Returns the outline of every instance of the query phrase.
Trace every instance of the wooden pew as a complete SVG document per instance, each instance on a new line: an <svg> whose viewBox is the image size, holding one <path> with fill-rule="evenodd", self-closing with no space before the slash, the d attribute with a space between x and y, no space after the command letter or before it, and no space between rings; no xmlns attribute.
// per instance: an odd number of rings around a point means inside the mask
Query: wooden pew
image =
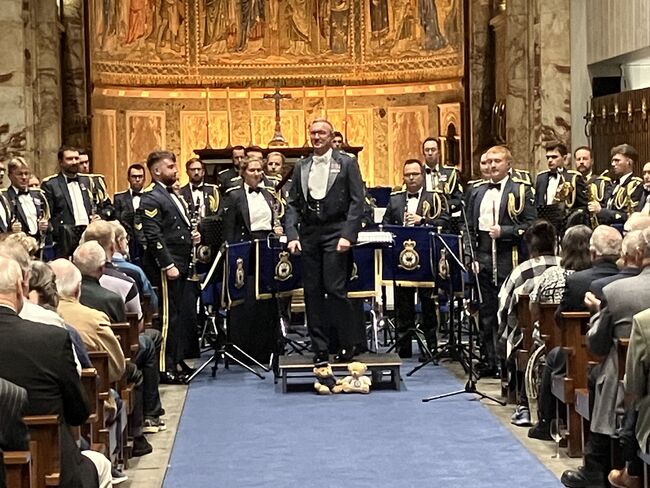
<svg viewBox="0 0 650 488"><path fill-rule="evenodd" d="M139 336L140 332L138 315L134 312L129 312L131 313L127 313L127 321L130 327L127 334L127 340L129 348L129 358L133 358L137 352L139 348Z"/></svg>
<svg viewBox="0 0 650 488"><path fill-rule="evenodd" d="M35 473L32 472L36 465L32 461L32 456L31 451L5 451L2 456L4 460L5 472L6 474L7 488L35 488ZM29 447L35 451L36 445L32 440Z"/></svg>
<svg viewBox="0 0 650 488"><path fill-rule="evenodd" d="M563 312L560 343L567 356L566 376L562 377L554 377L552 381L552 392L555 397L566 406L568 429L567 444L569 457L582 457L582 444L583 440L582 419L575 408L576 389L587 388L587 372L589 361L589 354L587 350L585 334L588 328L590 316L589 312Z"/></svg>
<svg viewBox="0 0 650 488"><path fill-rule="evenodd" d="M555 315L557 308L557 304L539 304L539 321L540 333L545 343L547 353L554 348L561 345L561 331L556 322Z"/></svg>
<svg viewBox="0 0 650 488"><path fill-rule="evenodd" d="M30 447L34 449L31 453L33 463L35 467L34 471L35 477L34 488L55 487L59 485L61 460L59 433L60 428L58 415L40 415L36 416L28 416L23 418L24 422L29 428L31 440Z"/></svg>
<svg viewBox="0 0 650 488"><path fill-rule="evenodd" d="M522 334L522 345L516 354L517 370L524 373L533 347L533 339L532 337L533 327L530 310L530 299L528 294L521 294L518 296L517 313L518 326Z"/></svg>
<svg viewBox="0 0 650 488"><path fill-rule="evenodd" d="M86 422L80 429L81 434L85 436L89 441L92 450L99 452L109 457L108 450L108 446L103 441L102 436L99 431L104 427L103 423L99 424L100 419L99 414L100 408L103 413L103 398L100 402L99 379L98 371L94 368L82 368L81 381L83 386L90 406L90 415Z"/></svg>
<svg viewBox="0 0 650 488"><path fill-rule="evenodd" d="M109 379L108 352L103 351L89 351L88 354L94 368L97 372L97 420L94 426L93 438L94 442L103 444L108 458L112 463L116 464L120 455L121 451L117 441L118 437L115 423L108 427L106 424L106 414L104 406L104 402L109 399L111 386ZM118 448L117 455L113 452Z"/></svg>

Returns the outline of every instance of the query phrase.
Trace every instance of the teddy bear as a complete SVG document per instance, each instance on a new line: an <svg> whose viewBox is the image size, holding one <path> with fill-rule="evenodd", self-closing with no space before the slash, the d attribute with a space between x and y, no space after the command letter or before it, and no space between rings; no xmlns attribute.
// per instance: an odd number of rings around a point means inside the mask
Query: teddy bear
<svg viewBox="0 0 650 488"><path fill-rule="evenodd" d="M367 370L366 364L359 362L351 362L347 367L350 374L341 380L339 380L334 388L335 393L343 392L346 393L361 393L366 394L370 392L371 380L364 374Z"/></svg>
<svg viewBox="0 0 650 488"><path fill-rule="evenodd" d="M327 365L319 366L313 368L313 372L317 379L314 383L314 387L318 394L323 395L328 395L334 393L334 389L338 382L333 373L331 366L328 363Z"/></svg>

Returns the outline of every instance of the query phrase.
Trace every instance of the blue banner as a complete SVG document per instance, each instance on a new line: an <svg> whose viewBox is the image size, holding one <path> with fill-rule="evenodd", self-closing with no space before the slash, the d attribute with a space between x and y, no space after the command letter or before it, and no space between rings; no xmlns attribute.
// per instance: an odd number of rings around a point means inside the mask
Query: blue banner
<svg viewBox="0 0 650 488"><path fill-rule="evenodd" d="M291 255L287 250L277 249L270 249L266 240L257 240L254 242L256 259L255 280L255 291L257 299L265 299L272 298L274 292L280 297L292 295L297 290L302 290L301 260L299 256Z"/></svg>
<svg viewBox="0 0 650 488"><path fill-rule="evenodd" d="M348 290L348 296L358 298L366 298L375 296L375 282L377 273L376 268L376 257L375 249L369 246L361 246L352 248L353 263Z"/></svg>
<svg viewBox="0 0 650 488"><path fill-rule="evenodd" d="M382 248L382 257L381 276L384 285L390 285L394 283L399 286L414 287L435 287L434 276L431 264L431 241L430 237L431 227L407 227L387 225L381 229L394 235L394 247Z"/></svg>
<svg viewBox="0 0 650 488"><path fill-rule="evenodd" d="M437 287L444 289L449 292L461 292L463 289L463 272L454 258L454 256L463 264L463 251L460 236L453 234L439 234L432 232L430 233L433 264L435 280Z"/></svg>
<svg viewBox="0 0 650 488"><path fill-rule="evenodd" d="M233 244L225 244L226 252L224 269L223 302L224 306L230 307L244 301L247 294L248 278L250 266L251 242L242 242Z"/></svg>

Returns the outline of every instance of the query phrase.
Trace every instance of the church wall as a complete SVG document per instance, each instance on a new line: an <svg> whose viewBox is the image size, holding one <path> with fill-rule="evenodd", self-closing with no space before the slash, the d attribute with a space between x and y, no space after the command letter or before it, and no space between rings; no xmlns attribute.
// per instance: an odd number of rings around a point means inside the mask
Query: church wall
<svg viewBox="0 0 650 488"><path fill-rule="evenodd" d="M307 140L306 124L315 117L327 116L338 130L345 132L344 118L347 113L347 137L349 145L365 147L358 158L364 178L371 185L395 185L401 182L401 166L404 160L412 157L421 158L420 142L429 135L438 133L438 104L457 101L463 96L460 82L346 87L334 87L289 88L281 90L293 98L282 102L282 133L291 146L302 146ZM143 160L154 149L167 148L177 154L182 172L184 162L193 156L193 150L206 147L206 96L209 90L191 89L170 90L105 88L96 90L93 97L93 149L95 170L105 173L113 189L123 189L126 185L126 169L130 163ZM210 146L223 148L229 143L247 145L251 143L265 147L273 136L274 120L273 102L262 98L269 89L210 89ZM228 105L230 105L231 137L228 136Z"/></svg>

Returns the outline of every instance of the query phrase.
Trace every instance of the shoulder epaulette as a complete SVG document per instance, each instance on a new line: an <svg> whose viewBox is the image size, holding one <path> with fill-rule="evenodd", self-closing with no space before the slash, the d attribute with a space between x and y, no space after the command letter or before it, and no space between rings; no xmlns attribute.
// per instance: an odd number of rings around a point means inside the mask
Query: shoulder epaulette
<svg viewBox="0 0 650 488"><path fill-rule="evenodd" d="M455 170L456 171L460 171L455 166L443 165L442 164L442 168L447 169Z"/></svg>
<svg viewBox="0 0 650 488"><path fill-rule="evenodd" d="M57 177L59 173L57 173L44 177L41 181L41 183L48 181L53 178Z"/></svg>
<svg viewBox="0 0 650 488"><path fill-rule="evenodd" d="M467 184L468 185L474 185L484 180L483 178L479 178L477 179L468 181Z"/></svg>
<svg viewBox="0 0 650 488"><path fill-rule="evenodd" d="M225 192L226 194L234 190L236 190L240 188L241 187L230 187L232 188L228 188Z"/></svg>
<svg viewBox="0 0 650 488"><path fill-rule="evenodd" d="M567 173L568 173L576 175L581 175L581 173L579 171L571 169L569 169L565 171L567 171Z"/></svg>
<svg viewBox="0 0 650 488"><path fill-rule="evenodd" d="M390 193L390 196L395 195L406 192L405 188L400 190L395 190Z"/></svg>
<svg viewBox="0 0 650 488"><path fill-rule="evenodd" d="M544 174L549 172L550 170L547 169L539 172L538 171L538 175Z"/></svg>
<svg viewBox="0 0 650 488"><path fill-rule="evenodd" d="M144 192L151 192L153 189L155 185L155 183L151 182L147 187L142 190Z"/></svg>
<svg viewBox="0 0 650 488"><path fill-rule="evenodd" d="M124 190L122 191L116 192L115 191L114 196L124 194L128 192L128 190Z"/></svg>
<svg viewBox="0 0 650 488"><path fill-rule="evenodd" d="M512 170L516 172L530 174L530 171L526 169L525 169L516 168Z"/></svg>
<svg viewBox="0 0 650 488"><path fill-rule="evenodd" d="M530 185L530 183L528 181L515 177L510 178L512 179L513 183L518 183L526 185Z"/></svg>
<svg viewBox="0 0 650 488"><path fill-rule="evenodd" d="M602 177L608 177L609 171L610 170L605 170L599 175Z"/></svg>
<svg viewBox="0 0 650 488"><path fill-rule="evenodd" d="M477 180L473 185L474 188L477 188L483 185L484 184L488 183L488 180L482 179L481 180Z"/></svg>
<svg viewBox="0 0 650 488"><path fill-rule="evenodd" d="M239 180L243 177L239 176L237 176L232 178L231 177L230 181L234 181Z"/></svg>
<svg viewBox="0 0 650 488"><path fill-rule="evenodd" d="M610 182L612 181L611 178L605 175L600 175L595 178L598 180L608 181Z"/></svg>
<svg viewBox="0 0 650 488"><path fill-rule="evenodd" d="M218 174L221 174L226 172L230 170L232 168L228 168L224 169L218 172Z"/></svg>

